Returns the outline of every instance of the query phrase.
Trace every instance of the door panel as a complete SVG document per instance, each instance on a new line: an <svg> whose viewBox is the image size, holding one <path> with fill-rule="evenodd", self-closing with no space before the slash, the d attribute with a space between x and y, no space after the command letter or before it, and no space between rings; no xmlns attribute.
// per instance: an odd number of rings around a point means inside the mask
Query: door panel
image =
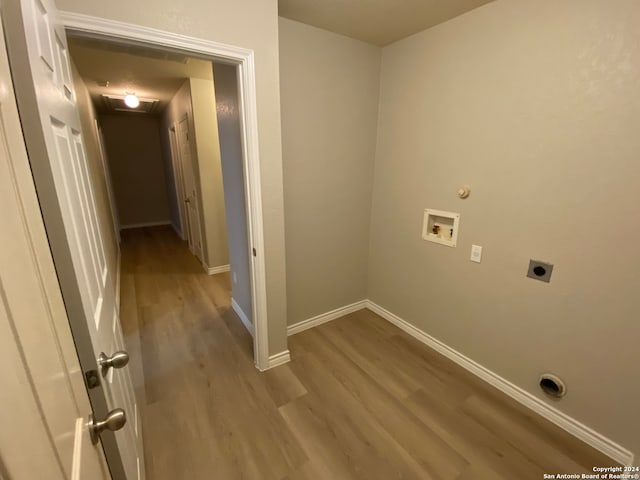
<svg viewBox="0 0 640 480"><path fill-rule="evenodd" d="M199 213L198 198L194 168L191 152L189 128L188 118L186 116L178 123L177 130L178 147L180 154L180 159L184 176L186 202L187 204L187 214L189 229L189 246L192 253L202 261L202 247L200 217Z"/></svg>
<svg viewBox="0 0 640 480"><path fill-rule="evenodd" d="M0 390L0 456L3 462L1 476L6 474L8 478L45 478L51 480L86 479L111 480L102 449L90 441L87 420L90 405L57 281L27 158L6 55L3 30L0 23L0 203L3 209L3 223L0 232L0 376L2 383Z"/></svg>
<svg viewBox="0 0 640 480"><path fill-rule="evenodd" d="M55 142L55 152L50 152L51 165L58 187L58 195L63 205L62 210L69 241L75 251L84 252L78 258L75 266L77 275L81 282L82 295L85 312L88 317L93 319L99 327L103 300L101 294L104 288L101 271L96 259L90 250L91 227L88 223L89 214L85 199L80 193L83 187L80 179L81 175L79 171L82 167L74 156L69 139L68 130L62 122L52 120L51 129Z"/></svg>
<svg viewBox="0 0 640 480"><path fill-rule="evenodd" d="M98 370L97 359L102 351L108 356L124 348L115 297L115 272L107 263L93 186L90 178L79 116L76 106L64 31L51 23L56 14L54 5L48 0L19 0L6 7L9 54L12 64L25 136L46 224L72 328L84 370ZM101 387L89 389L96 419L103 419L109 410L122 407L129 418L123 429L114 433L106 432L101 436L114 478L133 480L144 477L142 439L134 417L137 411L131 378L126 367L100 377ZM25 63L24 51L29 61Z"/></svg>
<svg viewBox="0 0 640 480"><path fill-rule="evenodd" d="M177 133L177 125L174 123L168 130L168 135L170 146L172 161L172 166L177 200L180 219L181 236L188 241L190 236L188 229L189 228L187 216L185 188L183 170L178 149Z"/></svg>
<svg viewBox="0 0 640 480"><path fill-rule="evenodd" d="M106 150L104 146L104 139L101 127L95 119L96 140L97 139L99 149L100 161L105 178L107 195L111 211L111 216L118 243L121 241L117 207L115 200L115 195L113 191L113 183L111 177L110 170L109 170Z"/></svg>

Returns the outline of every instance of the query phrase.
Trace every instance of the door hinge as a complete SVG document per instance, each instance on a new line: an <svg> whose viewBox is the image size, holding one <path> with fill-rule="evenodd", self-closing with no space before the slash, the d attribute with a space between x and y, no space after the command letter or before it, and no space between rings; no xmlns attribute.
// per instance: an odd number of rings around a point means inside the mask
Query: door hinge
<svg viewBox="0 0 640 480"><path fill-rule="evenodd" d="M257 252L255 248L252 248L253 256L255 257L257 256Z"/></svg>
<svg viewBox="0 0 640 480"><path fill-rule="evenodd" d="M85 372L85 376L86 384L88 389L92 389L100 386L100 381L99 377L98 372L97 370L89 370Z"/></svg>

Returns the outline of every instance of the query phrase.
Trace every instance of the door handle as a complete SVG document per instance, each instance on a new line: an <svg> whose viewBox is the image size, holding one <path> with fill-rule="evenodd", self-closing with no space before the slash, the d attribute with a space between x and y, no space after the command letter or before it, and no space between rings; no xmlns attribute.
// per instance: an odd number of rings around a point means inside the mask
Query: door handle
<svg viewBox="0 0 640 480"><path fill-rule="evenodd" d="M107 356L104 352L101 352L98 358L98 363L101 368L103 377L107 373L110 368L121 369L129 363L129 354L125 351L116 351L111 357Z"/></svg>
<svg viewBox="0 0 640 480"><path fill-rule="evenodd" d="M106 418L101 421L96 421L92 413L89 417L89 422L88 426L92 442L94 445L98 443L99 437L102 432L106 430L113 431L117 431L123 428L127 420L125 411L120 408L116 408L108 413Z"/></svg>

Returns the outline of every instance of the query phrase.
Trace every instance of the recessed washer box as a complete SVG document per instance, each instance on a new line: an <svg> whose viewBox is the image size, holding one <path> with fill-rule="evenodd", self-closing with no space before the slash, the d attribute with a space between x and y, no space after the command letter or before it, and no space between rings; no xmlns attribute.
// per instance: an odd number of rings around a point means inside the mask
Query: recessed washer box
<svg viewBox="0 0 640 480"><path fill-rule="evenodd" d="M460 213L450 212L432 209L425 209L424 214L422 237L425 240L456 248L459 227Z"/></svg>

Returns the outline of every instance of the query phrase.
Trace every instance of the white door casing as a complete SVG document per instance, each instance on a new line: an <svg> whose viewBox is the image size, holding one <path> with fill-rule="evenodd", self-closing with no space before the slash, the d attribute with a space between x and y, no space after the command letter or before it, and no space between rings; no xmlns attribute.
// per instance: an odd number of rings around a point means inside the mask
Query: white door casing
<svg viewBox="0 0 640 480"><path fill-rule="evenodd" d="M169 140L172 170L174 181L174 185L178 209L180 233L184 241L188 238L187 229L187 215L185 199L185 190L184 185L183 172L180 160L177 143L177 125L175 122L170 128L169 126L167 133Z"/></svg>
<svg viewBox="0 0 640 480"><path fill-rule="evenodd" d="M193 159L191 151L191 143L192 138L189 131L189 126L188 117L184 116L178 123L176 127L176 133L180 163L184 177L185 193L185 201L189 228L188 231L188 241L190 250L201 262L203 261L202 242L202 233L199 208L199 197L198 193Z"/></svg>
<svg viewBox="0 0 640 480"><path fill-rule="evenodd" d="M16 106L2 28L0 23L0 204L3 210L3 227L0 231L0 377L2 381L0 392L0 459L0 477L15 478L46 478L51 480L84 479L107 480L111 479L102 448L91 443L87 415L91 408L58 283L39 207Z"/></svg>
<svg viewBox="0 0 640 480"><path fill-rule="evenodd" d="M266 271L262 200L261 167L259 150L256 81L254 52L249 49L113 20L70 12L59 12L60 21L75 34L82 34L94 37L111 38L136 44L177 50L206 57L237 66L243 156L243 170L245 174L246 216L248 229L252 303L254 324L254 355L256 367L261 370L266 370L272 366L269 355ZM273 358L278 358L282 354L275 353Z"/></svg>
<svg viewBox="0 0 640 480"><path fill-rule="evenodd" d="M4 5L8 49L28 152L66 306L83 369L100 371L95 362L101 352L110 355L124 347L115 299L115 273L106 261L105 248L96 210L95 196L89 173L78 112L76 106L64 29L56 23L56 7L48 0L21 0ZM144 467L141 430L128 367L118 371L110 370L97 387L89 390L95 417L104 418L109 410L123 407L129 420L121 431L103 433L102 439L113 479L144 479Z"/></svg>

